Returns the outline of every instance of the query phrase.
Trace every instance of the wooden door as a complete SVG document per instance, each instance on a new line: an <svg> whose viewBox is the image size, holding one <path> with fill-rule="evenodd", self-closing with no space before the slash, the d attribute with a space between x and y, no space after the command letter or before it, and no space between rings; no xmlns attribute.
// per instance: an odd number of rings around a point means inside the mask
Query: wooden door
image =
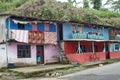
<svg viewBox="0 0 120 80"><path fill-rule="evenodd" d="M43 45L37 45L37 57L36 55L37 60L37 64L44 64L44 50Z"/></svg>

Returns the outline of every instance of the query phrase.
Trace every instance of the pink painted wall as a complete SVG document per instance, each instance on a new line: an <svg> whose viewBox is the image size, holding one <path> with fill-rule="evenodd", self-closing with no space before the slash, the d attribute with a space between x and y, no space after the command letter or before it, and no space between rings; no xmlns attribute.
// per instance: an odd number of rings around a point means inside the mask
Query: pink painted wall
<svg viewBox="0 0 120 80"><path fill-rule="evenodd" d="M9 63L21 63L25 64L36 65L36 45L31 45L31 58L17 58L17 45L20 44L25 44L23 43L10 43L8 46L8 59Z"/></svg>
<svg viewBox="0 0 120 80"><path fill-rule="evenodd" d="M45 45L44 49L44 53L45 61L44 59L45 63L49 63L58 62L59 60L58 56L58 52L56 48L56 46L51 44L52 45Z"/></svg>

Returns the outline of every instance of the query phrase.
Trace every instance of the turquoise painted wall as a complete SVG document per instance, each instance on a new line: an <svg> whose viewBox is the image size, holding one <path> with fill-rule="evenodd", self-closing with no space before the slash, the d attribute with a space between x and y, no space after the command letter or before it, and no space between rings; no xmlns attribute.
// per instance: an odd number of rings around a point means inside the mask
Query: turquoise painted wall
<svg viewBox="0 0 120 80"><path fill-rule="evenodd" d="M72 25L68 24L63 24L63 40L72 39Z"/></svg>
<svg viewBox="0 0 120 80"><path fill-rule="evenodd" d="M93 28L91 26L90 28L85 26L82 28L83 33L84 32L95 32L103 34L104 38L104 40L109 40L109 35L108 28L104 28L104 31L101 32L98 28L91 29Z"/></svg>
<svg viewBox="0 0 120 80"><path fill-rule="evenodd" d="M101 31L97 28L92 29L92 27L90 28L86 26L85 25L82 29L82 32L87 32L85 33L90 32L95 32L103 34L104 38L104 40L109 40L109 35L108 28L105 27L103 31ZM72 25L70 24L65 23L64 25L63 23L63 40L72 39ZM78 25L76 25L76 31L78 31Z"/></svg>

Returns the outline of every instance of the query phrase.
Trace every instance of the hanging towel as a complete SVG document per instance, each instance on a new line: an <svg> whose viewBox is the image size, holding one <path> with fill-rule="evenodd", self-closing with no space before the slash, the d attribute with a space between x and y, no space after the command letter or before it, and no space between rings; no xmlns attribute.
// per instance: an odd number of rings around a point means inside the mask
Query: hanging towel
<svg viewBox="0 0 120 80"><path fill-rule="evenodd" d="M19 42L23 42L28 43L28 31L22 30L10 30L11 34L10 37L11 35L11 39L13 39Z"/></svg>

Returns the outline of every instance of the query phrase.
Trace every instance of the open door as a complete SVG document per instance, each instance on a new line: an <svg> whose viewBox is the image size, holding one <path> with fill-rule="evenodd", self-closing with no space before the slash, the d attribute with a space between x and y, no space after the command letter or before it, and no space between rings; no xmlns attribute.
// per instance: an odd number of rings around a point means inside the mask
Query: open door
<svg viewBox="0 0 120 80"><path fill-rule="evenodd" d="M44 64L44 50L43 45L38 45L36 46L37 48L37 57L36 55L37 60L37 64Z"/></svg>

